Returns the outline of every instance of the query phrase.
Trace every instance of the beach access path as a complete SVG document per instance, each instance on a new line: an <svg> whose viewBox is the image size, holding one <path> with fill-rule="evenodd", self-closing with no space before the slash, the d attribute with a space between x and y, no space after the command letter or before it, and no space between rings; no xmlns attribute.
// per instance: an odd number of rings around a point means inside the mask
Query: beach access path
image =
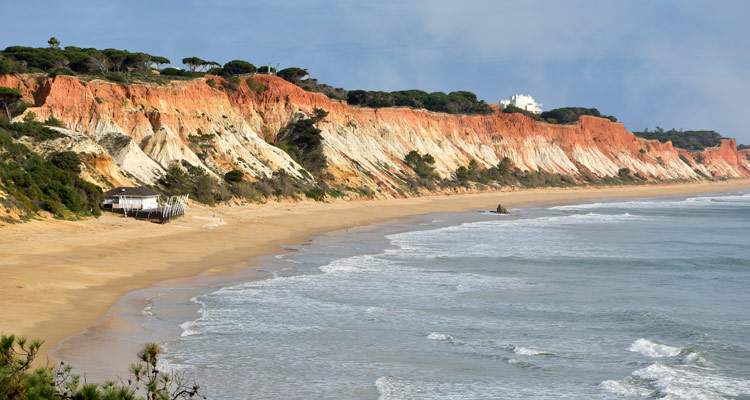
<svg viewBox="0 0 750 400"><path fill-rule="evenodd" d="M192 276L202 272L211 275L231 275L241 263L257 256L282 252L282 245L305 243L314 235L403 218L408 216L438 212L459 212L474 209L494 210L499 203L511 207L528 204L551 203L557 204L603 198L627 198L732 191L750 188L750 180L729 180L724 182L610 187L540 189L443 196L431 196L392 200L278 203L215 207L191 206L185 216L164 226L106 213L101 218L78 221L46 219L0 227L0 333L12 333L45 340L41 360L65 338L79 333L86 327L97 322L117 300L127 292L147 287L164 280Z"/></svg>

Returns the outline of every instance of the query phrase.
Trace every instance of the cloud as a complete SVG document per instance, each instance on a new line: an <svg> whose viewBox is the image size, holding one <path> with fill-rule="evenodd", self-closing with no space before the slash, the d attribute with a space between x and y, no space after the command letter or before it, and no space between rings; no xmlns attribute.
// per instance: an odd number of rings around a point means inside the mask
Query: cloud
<svg viewBox="0 0 750 400"><path fill-rule="evenodd" d="M57 36L67 45L137 49L162 55L175 60L194 55L222 62L241 57L257 64L275 63L306 68L322 82L350 89L392 90L414 88L432 91L471 90L491 103L517 92L531 93L547 107L576 106L596 107L606 114L614 114L631 129L657 126L712 129L750 144L743 114L749 88L750 29L743 19L750 9L749 2L728 0L712 2L689 0L646 1L548 0L525 1L383 0L377 2L306 0L292 0L281 2L226 0L211 1L144 1L93 3L89 1L73 0L65 3L17 2L4 6L9 15L28 15L32 8L44 10L33 18L15 18L0 26L0 36L6 44L44 45L48 36Z"/></svg>

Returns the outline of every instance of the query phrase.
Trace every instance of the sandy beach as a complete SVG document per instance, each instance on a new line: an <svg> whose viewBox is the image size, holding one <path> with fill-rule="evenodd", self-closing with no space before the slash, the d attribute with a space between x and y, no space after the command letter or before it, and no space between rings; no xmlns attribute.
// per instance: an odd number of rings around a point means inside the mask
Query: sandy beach
<svg viewBox="0 0 750 400"><path fill-rule="evenodd" d="M710 183L594 188L541 189L445 196L437 196L381 201L276 203L213 208L198 206L190 208L186 217L166 225L159 225L105 213L100 219L80 221L43 220L0 227L0 320L0 331L45 339L44 354L50 352L65 338L79 333L86 327L97 322L117 300L127 293L166 280L197 275L228 277L248 260L259 255L279 253L282 245L304 243L313 235L402 218L407 216L437 212L459 212L471 209L494 209L499 202L508 207L528 204L573 202L601 198L645 197L731 191L750 188L750 180L734 180Z"/></svg>

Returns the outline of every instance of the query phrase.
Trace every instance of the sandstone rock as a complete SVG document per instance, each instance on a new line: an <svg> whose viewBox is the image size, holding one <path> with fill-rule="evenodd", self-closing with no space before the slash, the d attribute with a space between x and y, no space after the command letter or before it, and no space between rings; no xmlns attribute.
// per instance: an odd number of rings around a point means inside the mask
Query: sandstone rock
<svg viewBox="0 0 750 400"><path fill-rule="evenodd" d="M330 112L319 125L330 173L338 184L372 190L381 198L405 196L403 174L414 174L401 160L411 150L435 157L435 170L442 177L450 177L458 167L466 165L472 160L485 167L493 166L506 156L521 170L541 170L575 176L587 171L600 176L615 176L621 167L646 177L669 179L701 179L701 174L728 177L750 176L750 163L744 153L738 153L735 140L724 140L720 147L705 150L699 163L698 157L672 145L638 138L626 131L622 124L595 117L582 117L578 125L555 125L536 122L520 114L452 115L405 108L374 109L351 106L317 93L307 92L276 76L256 75L253 79L269 87L263 92L250 89L243 80L237 92L227 92L208 86L203 79L176 81L164 85L146 84L121 85L97 80L82 83L77 77L61 76L52 78L25 74L23 83L16 75L0 75L0 86L18 87L35 106L30 108L42 121L51 115L65 123L88 146L95 146L101 175L113 182L129 180L152 185L172 162L184 160L207 169L216 176L238 167L251 177L270 177L274 170L282 169L298 179L306 179L301 167L284 152L273 145L280 131L302 113L310 116L317 107ZM198 157L198 147L188 139L192 135L212 135L210 150ZM118 142L117 135L130 140ZM106 160L115 160L109 167Z"/></svg>

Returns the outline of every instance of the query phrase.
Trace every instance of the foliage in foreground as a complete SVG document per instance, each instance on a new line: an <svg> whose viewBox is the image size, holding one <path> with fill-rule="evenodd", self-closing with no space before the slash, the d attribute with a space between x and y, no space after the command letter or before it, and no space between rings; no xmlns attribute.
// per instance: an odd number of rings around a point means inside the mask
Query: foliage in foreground
<svg viewBox="0 0 750 400"><path fill-rule="evenodd" d="M126 383L111 381L99 384L82 381L80 376L72 373L71 367L61 364L59 368L46 367L32 368L32 364L43 342L37 340L29 342L26 338L3 334L0 338L0 399L18 400L175 400L197 398L206 398L199 393L200 386L187 384L184 377L167 373L158 369L158 357L161 351L157 344L147 344L138 354L139 362L130 365L130 376Z"/></svg>

